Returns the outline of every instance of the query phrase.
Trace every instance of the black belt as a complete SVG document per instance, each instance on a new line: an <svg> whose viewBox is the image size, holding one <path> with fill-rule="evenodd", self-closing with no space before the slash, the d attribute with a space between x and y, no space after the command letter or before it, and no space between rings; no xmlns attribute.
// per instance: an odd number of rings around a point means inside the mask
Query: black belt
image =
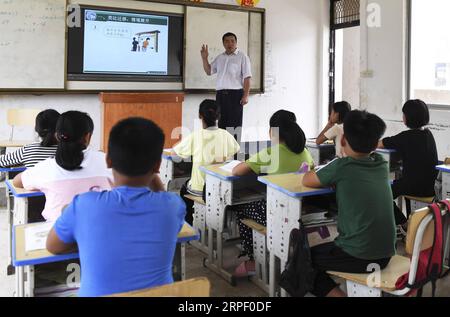
<svg viewBox="0 0 450 317"><path fill-rule="evenodd" d="M221 90L217 90L217 93L226 94L232 93L235 92L241 92L244 90L242 89L223 89Z"/></svg>

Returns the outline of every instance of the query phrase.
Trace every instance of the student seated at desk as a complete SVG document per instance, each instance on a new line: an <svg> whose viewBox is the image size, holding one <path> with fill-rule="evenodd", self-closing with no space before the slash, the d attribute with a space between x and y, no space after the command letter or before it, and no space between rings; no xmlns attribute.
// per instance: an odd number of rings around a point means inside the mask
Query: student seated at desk
<svg viewBox="0 0 450 317"><path fill-rule="evenodd" d="M380 142L379 147L396 150L402 160L403 169L401 178L394 181L392 186L393 198L395 199L403 195L407 195L421 197L431 197L435 196L434 187L435 181L438 174L436 167L438 164L438 158L435 140L430 130L424 128L429 122L429 113L428 106L421 100L408 100L403 107L403 122L410 129L392 137L385 138ZM407 220L398 206L394 203L394 208L396 223L398 225L405 225Z"/></svg>
<svg viewBox="0 0 450 317"><path fill-rule="evenodd" d="M368 273L369 264L378 264L381 270L387 266L391 258L395 253L395 226L392 201L392 194L389 184L389 172L387 163L379 153L371 153L376 149L378 141L386 129L386 124L377 116L363 111L352 111L347 116L344 122L344 135L341 142L347 157L334 160L317 172L308 172L303 179L303 185L314 188L335 186L338 206L338 236L334 242L322 244L311 248L312 265L317 274L315 278L313 294L317 296L345 296L336 283L327 275L326 271L337 271L351 273Z"/></svg>
<svg viewBox="0 0 450 317"><path fill-rule="evenodd" d="M343 134L343 123L347 114L351 111L351 105L345 101L341 101L333 104L331 113L327 124L323 130L319 135L316 140L316 144L320 145L329 140L333 140L335 144L336 148L336 156L341 158L346 156L341 146L341 141Z"/></svg>
<svg viewBox="0 0 450 317"><path fill-rule="evenodd" d="M60 115L56 110L48 109L39 113L36 117L35 126L35 130L41 139L41 142L27 145L13 152L0 156L0 167L24 166L28 168L32 167L38 163L50 157L54 157L56 152L58 143L55 136L55 129L57 121Z"/></svg>
<svg viewBox="0 0 450 317"><path fill-rule="evenodd" d="M42 216L47 220L53 221L58 218L64 206L70 203L75 195L92 190L111 189L112 175L106 164L105 154L88 148L94 128L93 120L86 113L75 111L64 112L59 118L56 127L56 136L59 142L56 153L55 158L48 158L22 173L17 175L13 181L15 187L42 191L46 197L45 207Z"/></svg>
<svg viewBox="0 0 450 317"><path fill-rule="evenodd" d="M225 130L217 128L217 121L220 115L220 111L218 106L214 100L205 100L200 104L199 111L199 117L202 121L203 129L195 132L185 138L173 148L173 153L184 158L192 157L193 163L190 180L181 188L180 194L187 206L186 221L191 225L193 221L193 202L183 196L187 194L203 197L205 181L205 177L204 173L200 171L199 167L218 163L222 163L231 158L239 151L240 147L232 135Z"/></svg>
<svg viewBox="0 0 450 317"><path fill-rule="evenodd" d="M242 176L252 174L283 174L297 172L305 162L308 165L308 169L312 169L314 165L312 157L308 150L305 148L306 142L305 134L296 122L296 117L294 113L285 110L281 110L272 115L270 122L270 134L272 147L266 149L249 158L247 161L236 166L232 171L233 175ZM241 256L247 255L250 260L242 263L235 271L235 276L240 277L255 274L255 262L253 258L253 243L252 230L239 220L239 229L242 240L242 251ZM255 202L236 206L232 208L237 212L238 220L247 219L252 219L262 225L266 226L266 200L263 200Z"/></svg>
<svg viewBox="0 0 450 317"><path fill-rule="evenodd" d="M47 249L53 253L65 253L78 246L81 264L81 287L78 296L98 296L149 288L173 282L172 271L172 261L174 256L178 234L184 224L185 206L180 197L176 194L164 192L164 187L157 175L160 165L164 142L164 135L161 129L151 121L140 118L129 118L118 123L111 131L109 139L107 162L113 170L115 188L110 191L84 193L75 197L56 222L47 239Z"/></svg>

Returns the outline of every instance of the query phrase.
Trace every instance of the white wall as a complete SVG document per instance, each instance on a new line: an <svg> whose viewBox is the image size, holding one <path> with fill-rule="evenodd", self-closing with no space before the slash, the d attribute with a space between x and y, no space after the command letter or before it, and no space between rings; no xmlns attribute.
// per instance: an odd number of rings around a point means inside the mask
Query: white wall
<svg viewBox="0 0 450 317"><path fill-rule="evenodd" d="M379 115L387 122L388 129L386 135L393 135L406 129L402 122L402 107L407 98L406 86L407 82L406 72L407 48L407 20L406 0L362 0L361 5L361 91L360 95L361 109L366 109ZM436 139L440 160L450 155L450 105L448 110L430 110L431 121L430 128ZM368 3L375 3L380 5L381 11L381 28L368 28L367 23L366 9ZM366 72L371 72L373 76Z"/></svg>
<svg viewBox="0 0 450 317"><path fill-rule="evenodd" d="M99 149L101 144L101 110L99 98L97 94L76 95L72 94L57 94L53 95L0 95L0 140L8 139L10 134L11 128L7 125L6 117L7 109L12 108L28 108L45 109L52 108L60 112L75 110L83 111L89 113L93 120L95 125L94 133L91 142L91 146L96 149ZM34 127L17 127L14 131L14 139L19 140L32 140L37 136L34 131Z"/></svg>
<svg viewBox="0 0 450 317"><path fill-rule="evenodd" d="M327 0L285 0L281 1L267 0L261 0L258 6L266 8L266 94L251 96L249 105L244 109L244 131L243 140L251 141L268 139L268 122L271 114L277 110L282 108L290 110L296 113L300 124L308 136L315 136L319 128L319 120L322 120L322 111L326 112L326 95L322 92L327 89L326 78L323 86L324 71L328 68L326 57L323 53L327 44L327 30L329 9ZM100 103L97 95L64 94L50 95L22 95L0 95L0 140L9 137L9 129L6 125L6 112L7 108L24 107L44 109L51 107L61 111L72 109L88 112L93 117L96 128L92 141L92 145L97 148L101 145L101 126ZM203 98L216 98L212 95L186 95L183 112L183 126L192 129L198 125L198 105ZM17 139L29 139L34 135L32 129L17 129ZM235 4L234 0L216 0L211 2L230 4Z"/></svg>
<svg viewBox="0 0 450 317"><path fill-rule="evenodd" d="M385 119L397 119L398 114L405 99L405 78L404 78L406 66L405 59L406 49L405 44L406 39L405 29L406 25L405 4L405 0L365 0L361 2L361 71L372 71L374 76L366 78L361 78L361 108L380 114ZM381 27L368 27L366 21L367 21L366 8L369 3L379 4L381 11Z"/></svg>

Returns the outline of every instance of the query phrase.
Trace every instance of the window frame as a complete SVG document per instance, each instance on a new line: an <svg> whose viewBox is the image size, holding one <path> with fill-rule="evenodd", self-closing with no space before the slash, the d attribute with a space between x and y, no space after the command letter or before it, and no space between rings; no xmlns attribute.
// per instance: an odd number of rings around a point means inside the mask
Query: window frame
<svg viewBox="0 0 450 317"><path fill-rule="evenodd" d="M349 22L335 24L335 15L334 4L337 2L343 0L330 0L330 26L329 49L329 71L328 75L329 81L329 113L331 113L332 107L335 101L335 73L336 51L336 30L360 26L360 19Z"/></svg>

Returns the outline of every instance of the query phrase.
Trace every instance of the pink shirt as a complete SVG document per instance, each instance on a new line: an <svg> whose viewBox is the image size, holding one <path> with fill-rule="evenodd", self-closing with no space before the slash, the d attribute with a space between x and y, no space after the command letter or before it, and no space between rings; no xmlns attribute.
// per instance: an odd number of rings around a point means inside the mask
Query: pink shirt
<svg viewBox="0 0 450 317"><path fill-rule="evenodd" d="M113 182L112 171L107 167L104 153L87 149L84 152L84 159L79 170L69 171L64 169L57 164L55 158L50 158L37 164L32 168L26 170L22 175L22 181L25 189L30 190L40 190L46 195L46 202L44 210L42 214L45 219L49 221L55 221L60 215L63 208L70 203L75 196L82 193L90 191L95 191L110 190Z"/></svg>

